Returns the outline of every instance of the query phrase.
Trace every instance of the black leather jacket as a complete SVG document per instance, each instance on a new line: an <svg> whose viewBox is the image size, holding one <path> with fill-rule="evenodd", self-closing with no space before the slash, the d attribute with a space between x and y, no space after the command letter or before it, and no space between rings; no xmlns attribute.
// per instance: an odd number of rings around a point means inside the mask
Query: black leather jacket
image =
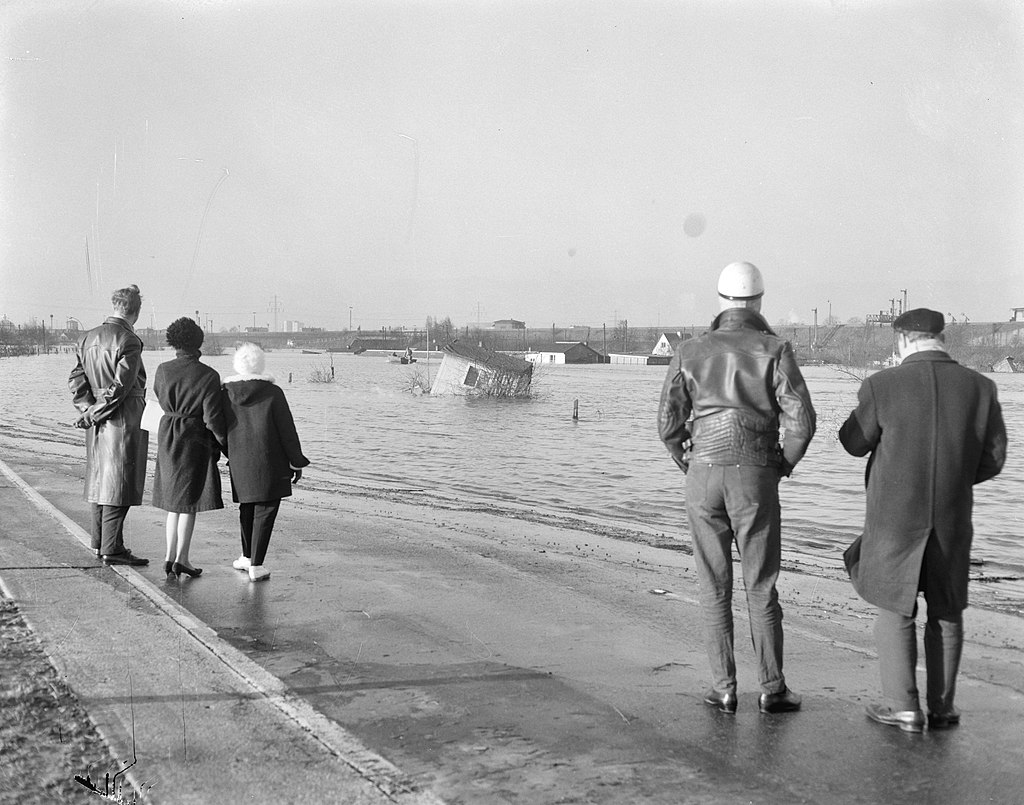
<svg viewBox="0 0 1024 805"><path fill-rule="evenodd" d="M736 307L722 312L712 323L710 332L680 344L670 364L659 406L659 435L676 462L685 470L691 461L722 465L776 466L786 476L803 456L817 426L811 399L789 343L773 333L765 320L757 312ZM784 433L780 444L780 425Z"/></svg>

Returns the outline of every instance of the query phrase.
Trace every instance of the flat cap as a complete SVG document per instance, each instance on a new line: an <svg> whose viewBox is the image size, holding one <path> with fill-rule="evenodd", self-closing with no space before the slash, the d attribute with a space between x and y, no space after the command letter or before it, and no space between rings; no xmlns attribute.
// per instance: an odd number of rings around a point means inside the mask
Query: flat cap
<svg viewBox="0 0 1024 805"><path fill-rule="evenodd" d="M906 312L895 319L892 325L894 329L909 332L918 332L936 334L942 333L944 326L944 318L942 313L925 308L917 308Z"/></svg>

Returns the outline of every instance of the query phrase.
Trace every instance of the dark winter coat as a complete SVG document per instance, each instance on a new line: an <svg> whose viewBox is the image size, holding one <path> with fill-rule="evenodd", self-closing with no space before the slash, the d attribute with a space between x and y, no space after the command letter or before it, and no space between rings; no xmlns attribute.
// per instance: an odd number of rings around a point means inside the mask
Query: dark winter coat
<svg viewBox="0 0 1024 805"><path fill-rule="evenodd" d="M237 375L224 379L225 412L232 496L235 502L248 503L278 500L291 495L292 470L306 467L310 462L303 454L291 412L283 391L267 375Z"/></svg>
<svg viewBox="0 0 1024 805"><path fill-rule="evenodd" d="M148 454L148 433L140 428L145 403L146 375L142 360L142 342L126 320L112 315L101 325L85 333L78 344L77 363L68 380L74 403L86 423L86 455L85 498L89 503L118 506L142 504Z"/></svg>
<svg viewBox="0 0 1024 805"><path fill-rule="evenodd" d="M217 464L223 446L227 444L220 377L215 370L199 361L199 353L178 351L176 358L157 366L153 388L164 413L160 421L158 436L158 449L152 502L155 507L177 513L193 513L223 508L220 473Z"/></svg>
<svg viewBox="0 0 1024 805"><path fill-rule="evenodd" d="M867 504L865 530L850 558L851 580L859 595L874 605L909 617L913 614L929 537L934 534L938 549L930 549L924 569L930 610L958 613L968 605L968 575L972 535L973 485L994 477L1002 469L1006 451L1006 432L993 381L960 365L943 351L923 351L908 355L899 366L881 371L865 379L859 391L859 403L840 430L839 438L848 452L858 457L871 453L866 470Z"/></svg>

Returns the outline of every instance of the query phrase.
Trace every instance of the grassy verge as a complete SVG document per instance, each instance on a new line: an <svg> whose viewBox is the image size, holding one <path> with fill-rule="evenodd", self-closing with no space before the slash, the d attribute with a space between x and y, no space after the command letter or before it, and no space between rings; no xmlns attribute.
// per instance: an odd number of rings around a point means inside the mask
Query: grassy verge
<svg viewBox="0 0 1024 805"><path fill-rule="evenodd" d="M102 791L104 773L113 774L120 768L83 708L49 660L37 638L21 616L15 603L0 596L0 752L0 805L51 805L55 803L92 803L100 800L73 779L89 772ZM126 783L124 796L130 802L132 792Z"/></svg>

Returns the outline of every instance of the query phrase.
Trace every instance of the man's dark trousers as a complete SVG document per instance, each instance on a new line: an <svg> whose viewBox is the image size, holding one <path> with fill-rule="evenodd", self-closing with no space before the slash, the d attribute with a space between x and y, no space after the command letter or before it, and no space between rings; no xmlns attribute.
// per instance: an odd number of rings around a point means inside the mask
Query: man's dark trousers
<svg viewBox="0 0 1024 805"><path fill-rule="evenodd" d="M123 538L123 526L130 507L124 506L103 505L93 503L92 508L92 518L91 543L94 550L99 548L101 555L106 556L124 553L125 549Z"/></svg>
<svg viewBox="0 0 1024 805"><path fill-rule="evenodd" d="M735 540L741 560L753 646L758 663L759 679L762 693L773 694L786 691L786 684L782 669L783 657L782 612L775 587L781 563L781 514L778 494L779 470L774 466L715 465L692 463L686 475L686 502L693 542L706 637L706 647L712 671L714 689L720 693L736 693L736 675L733 644L732 590L733 584L732 545Z"/></svg>

